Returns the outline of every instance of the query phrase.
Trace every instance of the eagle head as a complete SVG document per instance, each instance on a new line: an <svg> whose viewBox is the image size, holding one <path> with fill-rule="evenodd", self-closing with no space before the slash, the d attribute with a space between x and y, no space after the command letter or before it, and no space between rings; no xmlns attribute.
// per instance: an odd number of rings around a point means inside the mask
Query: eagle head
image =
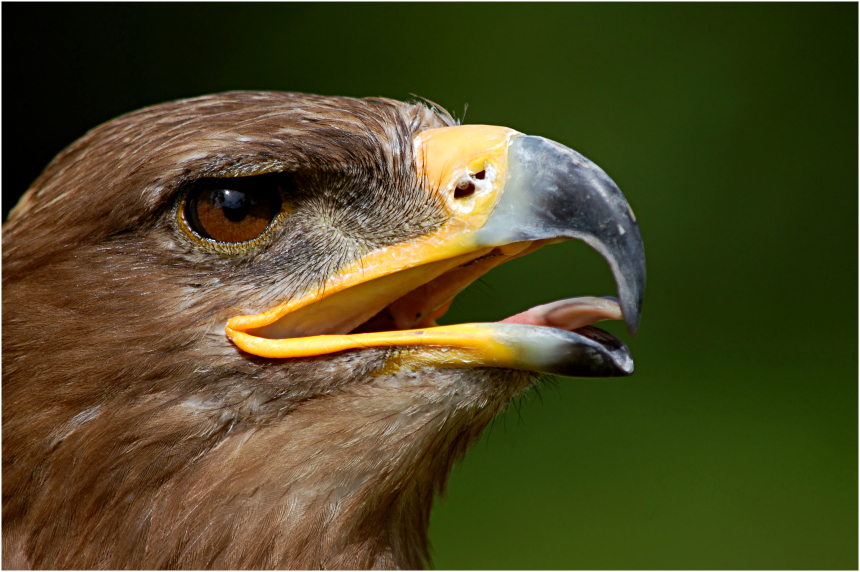
<svg viewBox="0 0 860 572"><path fill-rule="evenodd" d="M635 217L617 186L599 167L566 146L501 127L460 124L431 104L282 93L234 92L172 102L129 113L94 129L56 156L15 208L3 228L3 565L57 568L417 568L428 561L427 531L431 506L453 466L493 418L544 373L578 376L628 376L634 365L624 343L589 324L606 319L624 319L631 334L638 328L645 278L644 250ZM454 295L496 265L565 239L581 239L603 254L619 288L617 298L575 298L532 308L500 322L438 326Z"/></svg>

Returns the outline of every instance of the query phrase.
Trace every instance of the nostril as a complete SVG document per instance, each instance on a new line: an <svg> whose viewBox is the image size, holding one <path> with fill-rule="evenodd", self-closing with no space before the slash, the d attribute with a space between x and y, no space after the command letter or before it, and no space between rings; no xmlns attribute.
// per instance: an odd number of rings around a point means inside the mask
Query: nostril
<svg viewBox="0 0 860 572"><path fill-rule="evenodd" d="M465 198L472 195L475 191L475 187L474 183L469 180L466 180L459 183L455 189L454 194L454 199L460 199Z"/></svg>

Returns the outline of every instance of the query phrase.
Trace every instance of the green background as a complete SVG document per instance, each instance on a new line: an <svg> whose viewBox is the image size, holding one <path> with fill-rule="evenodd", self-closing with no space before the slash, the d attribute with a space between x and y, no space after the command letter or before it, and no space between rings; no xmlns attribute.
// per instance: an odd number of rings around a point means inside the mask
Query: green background
<svg viewBox="0 0 860 572"><path fill-rule="evenodd" d="M431 536L437 568L854 568L858 567L857 288L858 107L857 4L678 5L492 5L15 5L3 4L3 207L6 212L53 155L96 124L143 105L230 89L274 89L357 96L427 97L461 116L468 102L467 123L499 124L566 143L601 165L623 189L640 221L648 258L648 284L640 335L633 340L616 323L606 327L630 343L637 364L634 377L612 380L561 379L529 395L496 423L453 473L446 499L438 502L432 517ZM565 243L497 269L458 298L446 321L497 319L561 297L615 294L608 265L580 243Z"/></svg>

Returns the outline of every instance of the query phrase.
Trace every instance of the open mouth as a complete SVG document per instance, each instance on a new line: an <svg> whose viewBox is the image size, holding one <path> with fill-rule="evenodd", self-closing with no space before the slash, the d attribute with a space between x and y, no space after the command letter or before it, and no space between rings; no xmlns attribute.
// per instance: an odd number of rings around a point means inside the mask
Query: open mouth
<svg viewBox="0 0 860 572"><path fill-rule="evenodd" d="M437 320L443 317L450 307L455 297L477 279L494 267L532 252L544 245L539 241L514 244L507 248L496 248L488 254L448 271L439 277L419 287L391 303L371 318L348 333L352 334L439 327ZM561 329L567 331L573 331L603 320L623 320L623 315L616 297L576 297L540 305L504 319L499 322Z"/></svg>
<svg viewBox="0 0 860 572"><path fill-rule="evenodd" d="M440 182L434 190L447 198L451 220L428 237L372 252L331 278L323 287L260 314L234 317L227 324L227 334L241 349L262 357L287 359L314 356L367 347L401 347L422 355L415 367L502 367L586 377L627 376L634 370L629 351L622 341L590 324L605 320L624 320L632 334L637 330L644 286L644 251L636 222L623 196L608 176L581 155L547 140L522 136L510 130L480 126L444 128L416 139L416 151L423 159L422 170L442 169L432 179ZM574 238L582 240L598 250L611 265L620 297L579 297L537 306L497 322L438 326L436 321L447 311L456 295L495 266L532 252L548 244ZM473 187L466 199L456 193L466 179Z"/></svg>
<svg viewBox="0 0 860 572"><path fill-rule="evenodd" d="M437 320L443 317L451 306L456 296L489 270L508 261L528 254L543 246L547 241L515 243L505 248L497 248L485 255L451 270L394 301L349 333L353 334L438 328ZM617 298L609 296L603 297L589 297L570 298L536 306L501 320L497 324L514 324L544 328L552 328L566 332L572 332L601 346L606 353L612 355L614 364L618 366L617 375L628 375L633 373L633 361L622 342L607 332L590 325L606 320L623 320L623 314Z"/></svg>

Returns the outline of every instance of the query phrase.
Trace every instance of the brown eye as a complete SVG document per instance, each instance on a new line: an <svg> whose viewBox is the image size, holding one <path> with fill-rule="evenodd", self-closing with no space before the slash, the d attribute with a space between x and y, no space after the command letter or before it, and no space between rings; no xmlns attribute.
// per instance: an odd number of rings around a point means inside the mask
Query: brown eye
<svg viewBox="0 0 860 572"><path fill-rule="evenodd" d="M192 230L201 237L225 243L239 243L254 240L263 234L281 210L281 198L277 187L272 185L252 186L237 182L232 184L228 181L214 181L190 192L186 204L185 217Z"/></svg>

